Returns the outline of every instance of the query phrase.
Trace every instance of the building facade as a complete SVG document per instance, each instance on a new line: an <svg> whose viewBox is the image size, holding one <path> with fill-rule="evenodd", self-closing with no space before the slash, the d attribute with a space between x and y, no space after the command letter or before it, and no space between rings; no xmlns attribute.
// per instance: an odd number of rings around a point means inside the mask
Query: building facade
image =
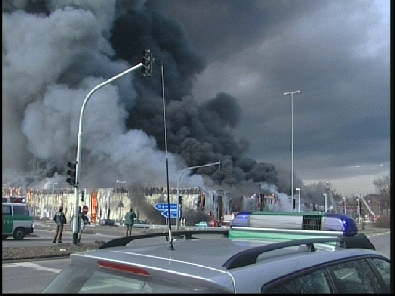
<svg viewBox="0 0 395 296"><path fill-rule="evenodd" d="M143 203L135 201L139 195L133 193L132 189L124 188L85 188L79 190L78 199L79 207L87 206L88 210L88 217L92 224L96 224L102 219L112 219L118 222L122 221L127 211L133 206L139 220L150 222L149 212L143 209L149 207L154 210L156 203L167 203L167 189L162 187L143 188L144 207L138 207ZM75 197L74 188L53 188L51 189L26 189L26 197L21 197L20 200L27 204L35 217L41 219L52 219L61 205L69 223L74 215L75 207ZM222 190L213 190L205 193L201 188L195 187L193 188L180 188L178 192L182 199L182 207L183 211L190 210L199 210L219 220L224 218L224 215L230 214L230 193ZM169 191L169 198L171 203L177 203L177 189L172 187ZM6 198L4 192L13 192L3 190L3 197Z"/></svg>

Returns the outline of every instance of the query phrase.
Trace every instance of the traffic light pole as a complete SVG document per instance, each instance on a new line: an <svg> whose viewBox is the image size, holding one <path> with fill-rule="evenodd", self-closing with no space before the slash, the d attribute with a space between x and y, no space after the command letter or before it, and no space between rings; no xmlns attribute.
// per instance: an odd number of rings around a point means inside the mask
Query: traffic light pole
<svg viewBox="0 0 395 296"><path fill-rule="evenodd" d="M81 137L82 133L83 117L86 105L93 93L101 88L106 85L122 77L123 76L144 66L141 62L138 65L134 66L98 85L91 90L85 99L81 108L79 122L79 126L77 147L76 168L76 172L75 183L74 187L75 203L73 223L73 244L76 245L78 244L78 235L79 231L78 218L79 212L78 210L79 206L78 189L80 176L81 166Z"/></svg>
<svg viewBox="0 0 395 296"><path fill-rule="evenodd" d="M176 230L179 230L179 219L182 217L179 217L180 210L181 212L182 210L182 203L180 203L180 197L179 193L180 181L183 174L188 170L189 170L202 167L217 165L217 164L220 165L220 161L216 162L203 165L189 167L184 169L180 174L178 179L177 188L177 194L176 201L177 205L176 224ZM169 211L169 218L170 216L170 209Z"/></svg>

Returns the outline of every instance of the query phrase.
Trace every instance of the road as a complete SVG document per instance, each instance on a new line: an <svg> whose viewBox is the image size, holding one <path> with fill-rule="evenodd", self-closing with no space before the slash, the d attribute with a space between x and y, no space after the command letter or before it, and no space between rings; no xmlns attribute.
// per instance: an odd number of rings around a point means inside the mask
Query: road
<svg viewBox="0 0 395 296"><path fill-rule="evenodd" d="M41 293L46 286L70 263L70 258L65 259L48 260L36 261L8 263L2 265L2 293Z"/></svg>
<svg viewBox="0 0 395 296"><path fill-rule="evenodd" d="M381 233L368 235L369 239L371 242L375 247L377 251L381 252L386 256L389 258L391 258L390 239L390 232L384 232L386 233Z"/></svg>
<svg viewBox="0 0 395 296"><path fill-rule="evenodd" d="M2 293L40 293L52 280L59 273L70 263L70 259L37 260L32 260L23 262L7 263L2 264L2 278L3 284ZM390 258L390 232L386 232L384 233L377 233L368 235L369 239L375 246L377 251L379 251ZM23 240L22 243L30 243L29 240ZM15 279L18 279L18 284L15 284ZM113 229L107 231L121 231ZM51 237L52 233L48 232L49 237ZM96 234L92 234L94 237Z"/></svg>
<svg viewBox="0 0 395 296"><path fill-rule="evenodd" d="M23 240L17 241L12 238L12 235L3 241L3 247L21 246L52 245L53 238L55 234L56 227L54 221L35 221L35 226L34 233L25 237ZM102 241L106 242L112 239L121 237L125 235L125 228L122 226L117 227L107 226L103 226L87 225L82 235L82 243L93 243L96 241ZM73 243L72 235L73 236L71 227L68 223L63 231L62 242L65 243ZM137 227L133 227L132 233L139 233L143 228L137 225ZM151 228L162 228L167 226L161 225L152 225Z"/></svg>

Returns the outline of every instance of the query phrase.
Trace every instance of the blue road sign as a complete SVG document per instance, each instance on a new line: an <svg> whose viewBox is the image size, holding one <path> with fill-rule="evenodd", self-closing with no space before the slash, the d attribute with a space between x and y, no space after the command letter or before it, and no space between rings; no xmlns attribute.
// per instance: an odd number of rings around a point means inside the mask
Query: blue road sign
<svg viewBox="0 0 395 296"><path fill-rule="evenodd" d="M170 218L177 218L177 212L175 211L170 211ZM161 211L161 214L166 218L168 218L168 211ZM180 215L179 216L180 218Z"/></svg>
<svg viewBox="0 0 395 296"><path fill-rule="evenodd" d="M159 203L155 205L155 209L161 211L168 211L168 204L166 203ZM177 204L175 203L170 203L170 210L171 212L174 211L176 212L177 210Z"/></svg>

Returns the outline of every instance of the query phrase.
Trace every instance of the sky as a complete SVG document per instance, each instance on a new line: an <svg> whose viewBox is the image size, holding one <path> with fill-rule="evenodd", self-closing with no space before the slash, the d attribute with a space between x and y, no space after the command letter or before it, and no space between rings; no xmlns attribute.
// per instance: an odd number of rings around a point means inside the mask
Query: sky
<svg viewBox="0 0 395 296"><path fill-rule="evenodd" d="M202 168L197 171L225 184L248 184L248 179L274 181L274 166L285 189L291 166L291 121L293 113L294 177L304 183L329 182L335 191L344 195L374 193L372 181L390 173L390 14L389 1L340 1L188 0L104 1L82 0L3 0L3 84L2 94L3 118L3 175L14 176L33 167L32 159L50 161L50 169L64 175L65 164L75 157L79 112L84 99L92 87L140 62L141 48L151 48L157 61L150 79L135 74L121 79L97 92L86 110L83 146L83 186L113 186L116 179L155 185L164 184L163 159L169 158L170 182L175 185L182 170L189 166L221 160L221 171L213 167ZM164 152L161 88L159 61L163 64L167 109L169 153ZM184 185L200 186L208 181L196 174L184 176ZM283 94L298 90L302 93L294 95L292 114L290 97Z"/></svg>
<svg viewBox="0 0 395 296"><path fill-rule="evenodd" d="M336 191L345 195L375 192L372 181L390 173L390 1L359 1L214 1L183 1L185 5L176 5L164 8L184 23L197 48L210 62L192 87L195 98L203 100L220 91L225 91L237 98L242 106L242 120L236 131L237 137L245 137L251 144L249 155L257 160L266 161L290 170L291 164L291 97L282 93L300 90L302 94L295 94L293 98L294 150L294 172L307 184L320 181L329 181Z"/></svg>

